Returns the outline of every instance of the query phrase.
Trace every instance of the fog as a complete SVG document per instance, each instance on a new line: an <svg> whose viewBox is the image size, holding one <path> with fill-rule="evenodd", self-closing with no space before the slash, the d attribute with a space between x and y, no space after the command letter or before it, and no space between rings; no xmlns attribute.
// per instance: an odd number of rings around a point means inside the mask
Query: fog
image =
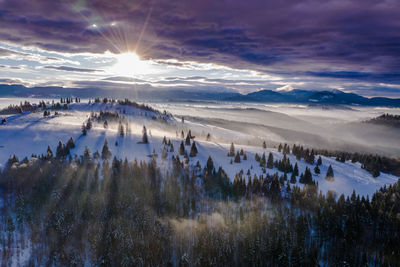
<svg viewBox="0 0 400 267"><path fill-rule="evenodd" d="M197 134L204 135L210 132L215 141L260 145L264 140L271 145L282 142L302 144L309 147L356 152L377 153L383 155L400 157L400 129L392 127L367 123L363 121L388 113L400 115L400 108L341 106L314 106L283 104L236 103L220 102L171 102L165 103L153 102L149 104L156 108L169 111L179 120L183 116L186 122L181 127L190 126Z"/></svg>

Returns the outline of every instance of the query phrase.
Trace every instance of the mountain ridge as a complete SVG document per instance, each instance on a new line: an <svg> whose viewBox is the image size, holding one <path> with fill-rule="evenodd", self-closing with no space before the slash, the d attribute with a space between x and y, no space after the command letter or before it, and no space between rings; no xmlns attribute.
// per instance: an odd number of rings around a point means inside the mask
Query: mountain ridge
<svg viewBox="0 0 400 267"><path fill-rule="evenodd" d="M47 86L27 87L21 84L0 84L0 97L55 97L53 98L76 96L84 98L102 97L127 98L148 100L179 101L213 100L220 101L247 102L270 103L314 104L328 105L352 105L400 107L400 98L374 97L369 98L353 93L348 93L338 90L328 90L316 91L297 89L286 91L262 90L245 94L230 92L211 92L205 91L199 92L195 92L188 90L178 89L165 90L154 88L150 90L139 90L132 88L132 90L117 87L113 90L92 87L72 88L56 86Z"/></svg>

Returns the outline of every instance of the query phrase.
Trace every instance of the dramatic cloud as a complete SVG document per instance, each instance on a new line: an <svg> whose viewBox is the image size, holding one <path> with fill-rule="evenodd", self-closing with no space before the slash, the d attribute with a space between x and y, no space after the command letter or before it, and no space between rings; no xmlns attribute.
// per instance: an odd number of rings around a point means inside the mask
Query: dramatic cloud
<svg viewBox="0 0 400 267"><path fill-rule="evenodd" d="M289 77L308 77L318 79L365 81L376 83L400 84L400 21L398 17L400 10L400 2L396 0L366 0L361 2L356 0L311 0L307 1L289 0L278 1L250 0L246 1L234 0L210 1L132 0L79 0L56 1L52 0L2 0L0 4L0 40L9 43L40 48L49 51L55 51L63 53L102 53L107 50L116 53L134 50L144 59L152 59L160 63L176 67L188 68L191 64L183 62L193 61L223 65L238 69L246 69ZM11 52L0 50L0 56Z"/></svg>

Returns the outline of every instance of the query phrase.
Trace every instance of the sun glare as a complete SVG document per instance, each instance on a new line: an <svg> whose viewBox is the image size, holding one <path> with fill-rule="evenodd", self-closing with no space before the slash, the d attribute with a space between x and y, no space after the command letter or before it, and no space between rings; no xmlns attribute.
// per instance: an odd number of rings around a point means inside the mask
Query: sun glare
<svg viewBox="0 0 400 267"><path fill-rule="evenodd" d="M134 76L140 74L146 74L150 73L150 65L148 62L141 60L137 54L132 52L128 52L130 53L124 53L115 55L116 60L117 60L116 64L111 67L111 71L116 74L119 75L130 76Z"/></svg>

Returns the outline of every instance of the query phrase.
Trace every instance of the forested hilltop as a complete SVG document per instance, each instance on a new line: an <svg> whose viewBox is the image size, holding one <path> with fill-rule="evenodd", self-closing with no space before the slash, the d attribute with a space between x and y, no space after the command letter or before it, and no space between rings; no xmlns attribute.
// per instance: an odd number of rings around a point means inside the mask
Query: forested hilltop
<svg viewBox="0 0 400 267"><path fill-rule="evenodd" d="M400 182L398 178L399 160L378 155L318 149L299 144L275 143L268 140L258 140L255 145L235 143L242 132L224 131L190 121L187 117L176 117L166 110L160 111L147 104L141 104L128 100L97 98L82 104L78 98L63 98L58 102L41 101L38 105L23 102L18 106L9 106L0 126L0 140L5 140L0 148L0 257L3 265L32 266L121 266L313 266L317 265L384 266L396 265L400 259L398 243L400 228Z"/></svg>
<svg viewBox="0 0 400 267"><path fill-rule="evenodd" d="M280 183L277 176L256 177L248 183L230 182L222 168L216 169L210 156L205 166L187 167L178 157L174 158L172 170L164 175L159 169L156 156L149 163L143 162L112 159L106 148L102 155L94 155L87 149L82 157L73 159L49 154L22 160L12 157L0 175L0 184L4 202L1 214L1 246L3 263L9 263L25 256L24 251L30 250L28 265L80 266L84 264L107 266L111 265L140 266L170 265L189 266L260 266L338 265L361 266L369 265L382 266L396 265L400 259L400 252L398 244L400 229L400 182L380 190L369 199L354 194L349 197L318 194L317 184L307 185L302 188Z"/></svg>
<svg viewBox="0 0 400 267"><path fill-rule="evenodd" d="M370 123L384 125L394 127L400 127L400 115L384 114L382 115L365 121L366 123Z"/></svg>

